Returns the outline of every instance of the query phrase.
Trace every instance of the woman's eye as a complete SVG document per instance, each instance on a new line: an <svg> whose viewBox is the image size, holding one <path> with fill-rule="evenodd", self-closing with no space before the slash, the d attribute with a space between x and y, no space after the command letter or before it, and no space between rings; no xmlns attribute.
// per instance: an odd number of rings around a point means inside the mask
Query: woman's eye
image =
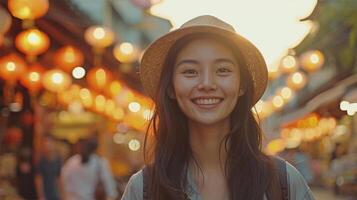
<svg viewBox="0 0 357 200"><path fill-rule="evenodd" d="M193 76L197 74L197 71L192 69L190 69L183 71L182 74L189 76Z"/></svg>
<svg viewBox="0 0 357 200"><path fill-rule="evenodd" d="M226 74L230 72L231 72L231 70L226 68L220 68L216 71L219 73Z"/></svg>

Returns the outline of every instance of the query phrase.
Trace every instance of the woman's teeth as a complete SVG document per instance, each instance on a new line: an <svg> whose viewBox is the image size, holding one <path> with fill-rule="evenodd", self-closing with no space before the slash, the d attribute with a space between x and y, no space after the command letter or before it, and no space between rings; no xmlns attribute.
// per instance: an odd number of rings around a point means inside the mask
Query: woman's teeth
<svg viewBox="0 0 357 200"><path fill-rule="evenodd" d="M222 100L218 98L199 98L197 99L193 99L193 102L196 104L203 105L207 105L216 104L220 102Z"/></svg>

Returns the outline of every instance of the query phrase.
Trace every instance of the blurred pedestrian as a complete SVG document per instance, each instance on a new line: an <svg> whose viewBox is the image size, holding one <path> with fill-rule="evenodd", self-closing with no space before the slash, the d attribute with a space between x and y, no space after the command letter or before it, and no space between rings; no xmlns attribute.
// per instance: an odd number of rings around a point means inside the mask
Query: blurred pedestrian
<svg viewBox="0 0 357 200"><path fill-rule="evenodd" d="M39 200L60 200L61 185L60 182L60 174L62 165L62 161L60 156L56 150L56 141L51 135L47 134L43 138L41 145L41 151L37 165L36 176L36 187L39 198Z"/></svg>
<svg viewBox="0 0 357 200"><path fill-rule="evenodd" d="M36 191L35 182L35 166L33 165L32 158L32 151L29 147L24 147L19 150L19 151L17 159L16 176L17 189L19 194L23 199L28 200L37 200L38 198Z"/></svg>
<svg viewBox="0 0 357 200"><path fill-rule="evenodd" d="M338 142L337 141L332 151L331 152L330 161L330 165L334 160L338 159L347 153L347 148L342 144L344 143Z"/></svg>
<svg viewBox="0 0 357 200"><path fill-rule="evenodd" d="M158 200L178 199L233 200L242 199L247 200L278 199L303 200L314 199L310 190L300 173L293 167L284 161L267 156L261 151L262 133L254 115L252 109L264 92L268 80L266 63L258 49L250 42L236 33L231 25L213 16L200 16L185 23L182 27L163 36L151 44L143 54L140 73L143 87L154 100L156 110L151 122L150 130L154 132L147 132L146 139L155 141L145 144L145 156L147 163L145 168L132 176L127 186L122 199L127 200L153 199ZM285 179L278 179L280 174L286 175ZM154 144L148 148L148 144ZM288 193L285 188L289 189Z"/></svg>
<svg viewBox="0 0 357 200"><path fill-rule="evenodd" d="M116 185L111 173L108 163L106 159L102 158L95 153L98 146L96 138L87 138L89 139L84 139L79 142L79 154L74 155L68 159L62 169L61 177L64 187L64 198L67 200L103 200L100 198L105 198L108 200L114 200L117 196ZM100 193L106 193L104 194L98 194Z"/></svg>

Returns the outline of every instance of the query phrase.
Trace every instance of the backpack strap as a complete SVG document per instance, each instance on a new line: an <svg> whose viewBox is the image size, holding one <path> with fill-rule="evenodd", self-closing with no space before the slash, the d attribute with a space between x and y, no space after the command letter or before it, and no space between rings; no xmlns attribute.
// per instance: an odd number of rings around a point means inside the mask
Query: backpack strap
<svg viewBox="0 0 357 200"><path fill-rule="evenodd" d="M280 185L281 190L282 194L283 200L288 200L289 198L288 183L287 178L286 163L285 163L286 161L279 157L275 156L272 157L272 158L276 167L278 171L278 173Z"/></svg>
<svg viewBox="0 0 357 200"><path fill-rule="evenodd" d="M149 200L149 196L148 194L149 188L148 189L149 182L148 184L149 174L148 167L146 166L142 169L143 179L143 200Z"/></svg>

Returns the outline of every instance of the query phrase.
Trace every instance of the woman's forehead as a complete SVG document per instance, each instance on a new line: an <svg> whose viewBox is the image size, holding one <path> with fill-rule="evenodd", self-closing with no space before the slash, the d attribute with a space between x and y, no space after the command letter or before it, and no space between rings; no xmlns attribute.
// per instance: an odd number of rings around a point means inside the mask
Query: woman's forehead
<svg viewBox="0 0 357 200"><path fill-rule="evenodd" d="M192 41L189 41L177 54L176 62L177 61L188 58L191 59L197 59L201 58L206 59L220 59L221 61L228 60L234 60L234 55L232 50L224 44L218 41L208 38L199 38L201 39L196 39Z"/></svg>

